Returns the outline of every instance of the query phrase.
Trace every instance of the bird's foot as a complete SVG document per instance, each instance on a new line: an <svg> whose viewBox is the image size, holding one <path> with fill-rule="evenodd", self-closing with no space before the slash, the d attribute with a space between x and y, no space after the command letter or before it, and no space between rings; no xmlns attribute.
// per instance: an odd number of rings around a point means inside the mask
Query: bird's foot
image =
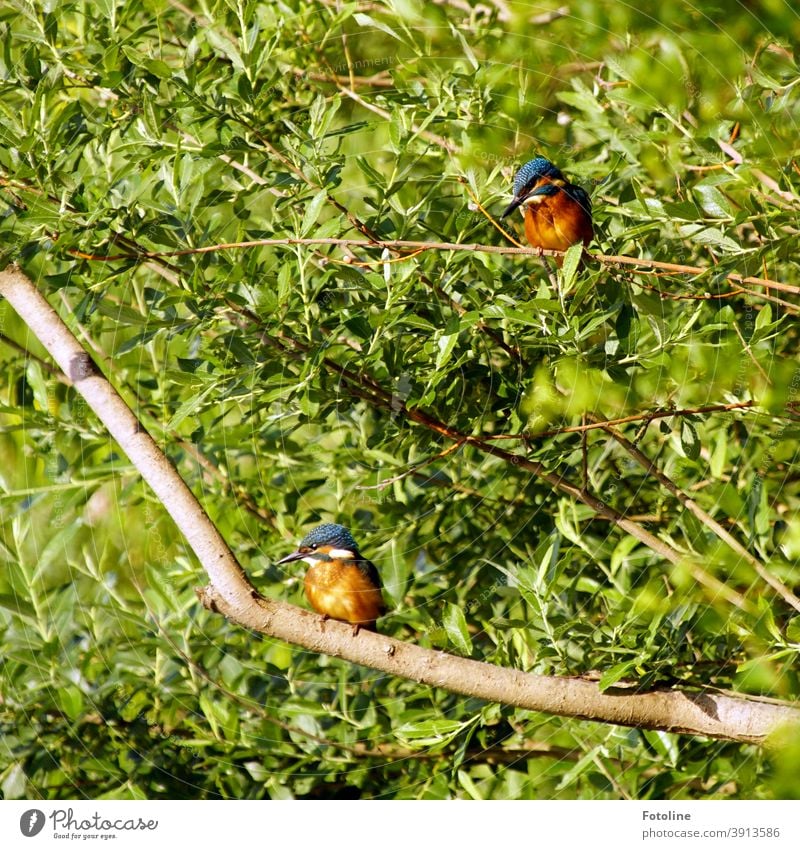
<svg viewBox="0 0 800 849"><path fill-rule="evenodd" d="M357 636L361 627L360 623L355 622L357 623L351 623L352 625L352 633L353 637Z"/></svg>

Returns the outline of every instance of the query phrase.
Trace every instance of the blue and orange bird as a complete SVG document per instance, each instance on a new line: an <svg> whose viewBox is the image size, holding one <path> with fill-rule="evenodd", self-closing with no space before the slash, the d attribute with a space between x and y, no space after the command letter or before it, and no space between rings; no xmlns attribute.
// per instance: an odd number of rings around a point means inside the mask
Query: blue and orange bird
<svg viewBox="0 0 800 849"><path fill-rule="evenodd" d="M564 251L577 242L587 246L594 236L590 197L582 188L568 182L560 170L544 157L537 156L520 168L514 179L514 194L512 202L502 214L501 219L506 217L519 207L524 205L525 236L533 248ZM562 267L563 257L555 257L557 265Z"/></svg>
<svg viewBox="0 0 800 849"><path fill-rule="evenodd" d="M305 576L305 594L311 606L326 619L330 618L350 623L353 627L353 635L357 634L360 628L375 630L376 619L385 612L380 576L374 564L362 556L349 530L339 524L322 524L309 532L300 542L297 550L278 561L278 565L300 560L305 561L309 567Z"/></svg>

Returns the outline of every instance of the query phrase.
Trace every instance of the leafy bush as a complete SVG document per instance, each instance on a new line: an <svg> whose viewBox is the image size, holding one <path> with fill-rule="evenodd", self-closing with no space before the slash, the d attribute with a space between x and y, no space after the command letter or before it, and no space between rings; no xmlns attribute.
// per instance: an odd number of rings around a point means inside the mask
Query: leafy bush
<svg viewBox="0 0 800 849"><path fill-rule="evenodd" d="M758 29L747 12L727 9L722 30L709 3L663 8L660 21L622 4L587 2L531 22L529 6L404 4L218 3L195 9L161 2L67 2L0 10L2 245L34 277L175 463L264 594L303 603L300 570L273 565L317 521L346 523L382 573L393 611L381 627L394 636L520 669L564 676L599 671L604 687L624 678L797 698L800 618L756 570L630 452L636 447L788 590L800 585L796 224L800 171L795 164L798 67L788 45L799 33L781 3L764 8ZM0 784L5 797L104 797L680 798L797 796L800 786L787 761L751 746L555 718L473 701L254 637L199 609L193 589L204 577L161 507L74 391L63 384L7 305L1 305L1 355L7 379L0 416L2 690ZM535 257L450 250L390 250L376 240L508 245L474 202L499 215L516 166L543 152L593 194L598 252L703 269L684 273L594 261L554 282ZM532 461L642 525L682 556L677 566L518 460ZM582 423L623 419L623 445L601 427L575 432ZM325 238L362 240L363 246L292 243ZM201 248L261 240L282 242L196 252Z"/></svg>

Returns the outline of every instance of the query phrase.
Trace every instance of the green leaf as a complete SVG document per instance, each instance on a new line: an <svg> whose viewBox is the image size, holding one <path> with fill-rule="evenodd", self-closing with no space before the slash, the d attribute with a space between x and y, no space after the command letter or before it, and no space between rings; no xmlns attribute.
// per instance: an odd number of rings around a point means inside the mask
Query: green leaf
<svg viewBox="0 0 800 849"><path fill-rule="evenodd" d="M27 788L27 779L22 764L18 762L13 762L0 777L0 786L4 800L21 799L31 795Z"/></svg>
<svg viewBox="0 0 800 849"><path fill-rule="evenodd" d="M449 22L450 31L453 36L457 39L461 47L461 51L475 71L479 70L480 64L468 42L464 37L459 28L450 23Z"/></svg>
<svg viewBox="0 0 800 849"><path fill-rule="evenodd" d="M449 640L462 654L471 655L473 649L471 640L469 635L465 616L461 607L448 603L445 608L442 621Z"/></svg>
<svg viewBox="0 0 800 849"><path fill-rule="evenodd" d="M755 321L754 327L756 331L762 330L768 327L772 322L772 309L770 303L764 303L758 311Z"/></svg>
<svg viewBox="0 0 800 849"><path fill-rule="evenodd" d="M142 64L155 76L161 79L169 79L173 74L171 67L166 63L160 60L154 59L149 59Z"/></svg>
<svg viewBox="0 0 800 849"><path fill-rule="evenodd" d="M700 198L701 205L705 213L710 216L716 218L734 218L735 212L728 200L716 186L700 184L694 187L694 190Z"/></svg>
<svg viewBox="0 0 800 849"><path fill-rule="evenodd" d="M699 244L720 248L729 253L740 253L744 252L744 248L732 239L717 229L713 228L698 227L695 223L679 226L679 231L684 238L688 238Z"/></svg>
<svg viewBox="0 0 800 849"><path fill-rule="evenodd" d="M34 626L38 624L35 608L29 602L19 595L0 594L0 607L7 609L16 616L18 616L26 622Z"/></svg>
<svg viewBox="0 0 800 849"><path fill-rule="evenodd" d="M231 37L226 34L221 34L216 31L214 27L204 27L203 31L208 42L214 49L229 59L236 70L243 71L246 69L240 53Z"/></svg>
<svg viewBox="0 0 800 849"><path fill-rule="evenodd" d="M561 288L563 292L569 291L574 283L581 260L583 252L583 245L579 243L569 247L564 258L563 266L560 271Z"/></svg>
<svg viewBox="0 0 800 849"><path fill-rule="evenodd" d="M317 193L307 206L304 214L301 226L301 237L306 237L315 225L319 216L320 212L326 201L327 197L327 191L323 189Z"/></svg>
<svg viewBox="0 0 800 849"><path fill-rule="evenodd" d="M126 722L131 723L143 717L151 702L149 694L145 689L138 689L131 697L124 701L119 710L120 715Z"/></svg>
<svg viewBox="0 0 800 849"><path fill-rule="evenodd" d="M677 765L680 754L680 749L678 743L679 736L677 735L662 731L642 730L642 734L646 741L653 750L668 763L673 766Z"/></svg>
<svg viewBox="0 0 800 849"><path fill-rule="evenodd" d="M79 689L74 685L69 685L58 689L58 702L61 709L70 719L74 721L80 717L84 710L84 700L83 695Z"/></svg>
<svg viewBox="0 0 800 849"><path fill-rule="evenodd" d="M764 485L764 479L756 473L753 480L748 497L748 520L752 530L752 535L764 535L769 533L770 525L769 507L767 500L767 491Z"/></svg>
<svg viewBox="0 0 800 849"><path fill-rule="evenodd" d="M399 41L403 40L399 34L385 23L377 20L371 16L363 13L357 13L352 16L361 27L378 29L388 35L392 38Z"/></svg>
<svg viewBox="0 0 800 849"><path fill-rule="evenodd" d="M466 771L459 769L457 774L459 782L464 789L472 799L477 801L485 799L486 797L479 789L476 783L474 782Z"/></svg>
<svg viewBox="0 0 800 849"><path fill-rule="evenodd" d="M714 442L714 447L710 461L710 469L712 477L717 479L721 479L727 462L728 448L728 436L726 432L721 431L716 436Z"/></svg>
<svg viewBox="0 0 800 849"><path fill-rule="evenodd" d="M599 690L604 691L611 687L626 676L632 670L637 666L638 660L629 660L615 665L611 667L603 673L598 683Z"/></svg>
<svg viewBox="0 0 800 849"><path fill-rule="evenodd" d="M215 383L210 385L199 394L188 397L181 405L167 424L167 427L172 430L176 429L185 419L194 414L205 404L206 400L211 393L218 388Z"/></svg>
<svg viewBox="0 0 800 849"><path fill-rule="evenodd" d="M218 719L218 707L210 696L204 692L199 695L198 703L200 708L208 723L211 732L214 737L219 738L220 734Z"/></svg>
<svg viewBox="0 0 800 849"><path fill-rule="evenodd" d="M695 427L694 423L687 418L681 418L681 446L687 458L694 461L699 460L701 448L701 443Z"/></svg>
<svg viewBox="0 0 800 849"><path fill-rule="evenodd" d="M458 721L445 719L428 719L422 721L404 724L396 729L397 737L408 744L425 747L449 742L462 729L462 723Z"/></svg>
<svg viewBox="0 0 800 849"><path fill-rule="evenodd" d="M442 369L450 359L454 348L458 340L458 332L447 335L440 335L437 340L438 351L436 359L436 370Z"/></svg>

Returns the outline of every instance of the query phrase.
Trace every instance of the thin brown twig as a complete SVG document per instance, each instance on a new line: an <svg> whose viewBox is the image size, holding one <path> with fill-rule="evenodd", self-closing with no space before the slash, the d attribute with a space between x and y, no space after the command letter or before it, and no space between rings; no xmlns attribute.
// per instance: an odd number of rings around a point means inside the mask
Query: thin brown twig
<svg viewBox="0 0 800 849"><path fill-rule="evenodd" d="M319 82L348 84L354 89L358 87L375 88L396 88L396 82L387 71L380 71L368 77L351 75L343 75L334 73L307 71L300 68L292 68L290 72L300 79L307 78Z"/></svg>
<svg viewBox="0 0 800 849"><path fill-rule="evenodd" d="M595 421L591 423L552 429L535 433L527 432L516 434L503 434L487 435L482 438L488 440L522 440L527 441L569 433L577 433L637 421L648 421L676 416L684 416L718 412L726 412L739 409L749 409L755 405L755 401L748 401L728 404L709 405L693 408L662 410L636 414L609 420Z"/></svg>
<svg viewBox="0 0 800 849"><path fill-rule="evenodd" d="M539 26L547 25L561 18L569 16L570 12L570 6L564 5L555 9L529 17L528 23Z"/></svg>
<svg viewBox="0 0 800 849"><path fill-rule="evenodd" d="M727 161L717 163L709 165L686 165L685 167L687 171L698 172L704 172L723 169L739 164L733 159Z"/></svg>
<svg viewBox="0 0 800 849"><path fill-rule="evenodd" d="M761 299L780 305L788 312L795 314L800 314L800 307L797 305L790 302L763 292L756 292L745 287L741 287L743 292L753 297Z"/></svg>
<svg viewBox="0 0 800 849"><path fill-rule="evenodd" d="M390 112L375 105L366 100L354 90L334 80L330 80L336 85L340 92L348 97L366 109L383 118L387 121L391 121L392 116ZM429 131L423 130L416 124L412 124L411 128L413 132L442 148L452 154L459 152L457 146L445 138Z"/></svg>
<svg viewBox="0 0 800 849"><path fill-rule="evenodd" d="M587 434L585 428L581 433L581 454L582 476L582 481L584 488L588 489L589 483L588 458L588 447ZM586 418L585 412L582 416L582 424L585 424Z"/></svg>
<svg viewBox="0 0 800 849"><path fill-rule="evenodd" d="M627 452L637 462L665 488L688 510L753 568L759 576L765 582L789 605L800 613L800 599L781 581L770 573L759 559L752 554L727 530L683 491L665 474L636 446L615 428L606 425L602 428L617 441Z"/></svg>
<svg viewBox="0 0 800 849"><path fill-rule="evenodd" d="M705 301L712 300L720 300L735 297L748 291L740 288L734 289L728 292L720 293L711 293L707 292L699 295L679 293L672 293L666 292L654 286L649 285L642 282L637 282L637 286L656 293L661 299L668 300L701 300ZM659 273L653 273L657 276L664 276ZM637 272L644 274L645 272ZM751 293L756 295L759 293Z"/></svg>
<svg viewBox="0 0 800 849"><path fill-rule="evenodd" d="M483 452L497 457L542 479L558 490L587 505L598 514L608 519L670 562L677 563L681 561L681 553L637 523L632 521L581 487L573 484L564 476L548 470L546 466L523 455L507 451L479 437L462 432L418 408L410 408L403 402L399 402L369 375L362 371L356 373L327 357L322 357L321 361L327 369L337 374L346 384L350 392L374 405L402 415L406 418L456 443L468 444ZM285 356L304 357L310 352L308 345L281 331L277 336L265 332L260 335L265 344L279 348ZM258 326L262 325L259 317L231 301L230 307ZM724 593L725 588L713 585L716 591ZM736 594L727 593L728 600L734 600Z"/></svg>
<svg viewBox="0 0 800 849"><path fill-rule="evenodd" d="M51 377L69 387L70 382L66 379L61 371L50 363L32 352L27 348L9 337L3 333L0 333L0 341L8 347L23 355L27 359L34 361ZM7 380L8 376L6 373L5 377Z"/></svg>
<svg viewBox="0 0 800 849"><path fill-rule="evenodd" d="M434 456L398 474L375 485L356 485L355 490L382 490L396 482L401 480L410 475L413 475L423 468L445 457L461 448L464 443L464 441L454 443Z"/></svg>
<svg viewBox="0 0 800 849"><path fill-rule="evenodd" d="M736 322L734 320L733 325L734 329L743 347L743 349L747 354L769 387L773 384L766 372L758 361L753 353L749 344L745 340Z"/></svg>
<svg viewBox="0 0 800 849"><path fill-rule="evenodd" d="M358 261L348 257L343 260L332 259L325 257L330 262L342 265L350 265L351 267L366 268L377 268L388 265L405 262L423 253L425 249L419 249L391 259L382 258L368 261Z"/></svg>
<svg viewBox="0 0 800 849"><path fill-rule="evenodd" d="M72 249L68 253L88 260L109 262L114 261L180 257L235 249L303 245L326 245L344 247L378 248L394 250L457 251L502 255L543 256L561 257L566 254L562 251L534 248L497 246L472 243L429 242L413 240L382 240L373 232L368 241L348 238L299 238L261 239L226 243L168 251L149 251L110 255L89 254ZM606 255L587 252L586 258L606 264L616 264L659 269L677 274L701 275L711 270L706 268L619 255ZM800 287L777 281L730 272L726 274L726 279L742 284L754 285L800 295ZM332 200L340 210L352 219L352 215L338 201ZM359 229L365 225L359 224Z"/></svg>

